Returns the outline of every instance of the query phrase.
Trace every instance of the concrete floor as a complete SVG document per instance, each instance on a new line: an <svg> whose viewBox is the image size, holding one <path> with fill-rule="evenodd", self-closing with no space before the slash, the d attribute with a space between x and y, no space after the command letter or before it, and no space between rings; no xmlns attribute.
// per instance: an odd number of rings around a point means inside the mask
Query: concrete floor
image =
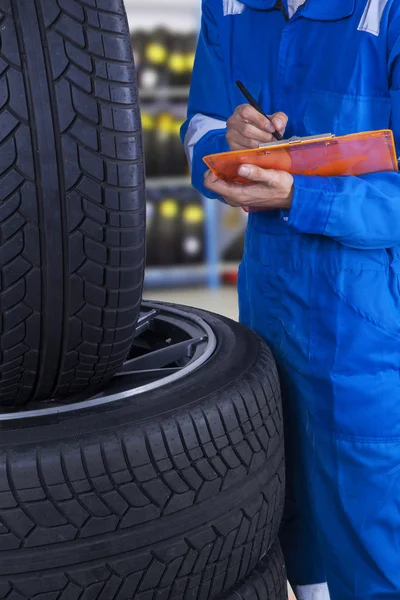
<svg viewBox="0 0 400 600"><path fill-rule="evenodd" d="M199 288L187 289L183 288L158 290L145 290L144 295L144 299L176 303L208 310L236 320L238 319L238 307L237 292L235 286L228 286L215 291L204 288Z"/></svg>

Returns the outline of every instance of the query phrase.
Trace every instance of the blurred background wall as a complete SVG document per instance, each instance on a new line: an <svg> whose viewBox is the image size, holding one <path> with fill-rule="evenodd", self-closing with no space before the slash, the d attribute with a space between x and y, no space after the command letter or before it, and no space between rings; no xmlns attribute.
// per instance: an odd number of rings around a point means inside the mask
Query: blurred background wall
<svg viewBox="0 0 400 600"><path fill-rule="evenodd" d="M132 42L137 66L146 158L147 184L147 216L148 238L145 296L195 305L225 313L235 318L237 314L236 284L237 268L241 257L246 216L242 211L230 208L202 197L191 188L185 156L179 136L179 129L186 117L187 102L200 21L200 0L125 0L132 36Z"/></svg>

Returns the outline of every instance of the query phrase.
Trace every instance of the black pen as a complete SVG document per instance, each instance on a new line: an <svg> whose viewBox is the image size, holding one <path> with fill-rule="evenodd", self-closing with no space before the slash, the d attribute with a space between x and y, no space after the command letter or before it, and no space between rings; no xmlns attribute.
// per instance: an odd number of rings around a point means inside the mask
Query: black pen
<svg viewBox="0 0 400 600"><path fill-rule="evenodd" d="M271 119L265 113L243 84L239 81L235 82L242 93L251 106L257 110L261 114L264 116L272 123ZM283 140L283 136L277 131L274 131L272 135L273 135L276 140L279 141Z"/></svg>

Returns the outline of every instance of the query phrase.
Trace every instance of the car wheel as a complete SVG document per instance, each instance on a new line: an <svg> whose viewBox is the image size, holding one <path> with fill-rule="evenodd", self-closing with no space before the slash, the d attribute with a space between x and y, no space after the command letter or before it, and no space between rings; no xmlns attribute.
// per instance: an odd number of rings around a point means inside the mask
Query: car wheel
<svg viewBox="0 0 400 600"><path fill-rule="evenodd" d="M120 600L215 599L248 577L275 541L281 520L284 492L284 458L281 401L277 372L269 349L257 335L239 324L203 311L156 303L144 303L128 362L99 394L78 395L67 402L40 403L35 410L3 413L0 418L0 598L43 598Z"/></svg>

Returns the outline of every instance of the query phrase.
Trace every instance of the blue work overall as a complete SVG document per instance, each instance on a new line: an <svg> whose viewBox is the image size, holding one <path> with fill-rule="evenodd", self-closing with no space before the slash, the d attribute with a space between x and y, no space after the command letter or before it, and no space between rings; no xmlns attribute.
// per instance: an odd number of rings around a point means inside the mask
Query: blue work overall
<svg viewBox="0 0 400 600"><path fill-rule="evenodd" d="M240 319L269 342L281 370L288 420L287 430L289 486L288 518L282 536L290 581L296 586L329 586L330 600L400 600L400 174L378 173L359 177L296 177L291 212L275 211L250 214L239 280ZM182 130L194 186L205 195L213 197L203 186L204 155L227 150L226 121L244 100L234 82L241 79L268 114L283 110L290 117L286 136L331 133L338 135L385 128L393 129L400 150L400 2L396 0L308 0L289 21L276 0L203 0L203 18L190 97L188 120Z"/></svg>

